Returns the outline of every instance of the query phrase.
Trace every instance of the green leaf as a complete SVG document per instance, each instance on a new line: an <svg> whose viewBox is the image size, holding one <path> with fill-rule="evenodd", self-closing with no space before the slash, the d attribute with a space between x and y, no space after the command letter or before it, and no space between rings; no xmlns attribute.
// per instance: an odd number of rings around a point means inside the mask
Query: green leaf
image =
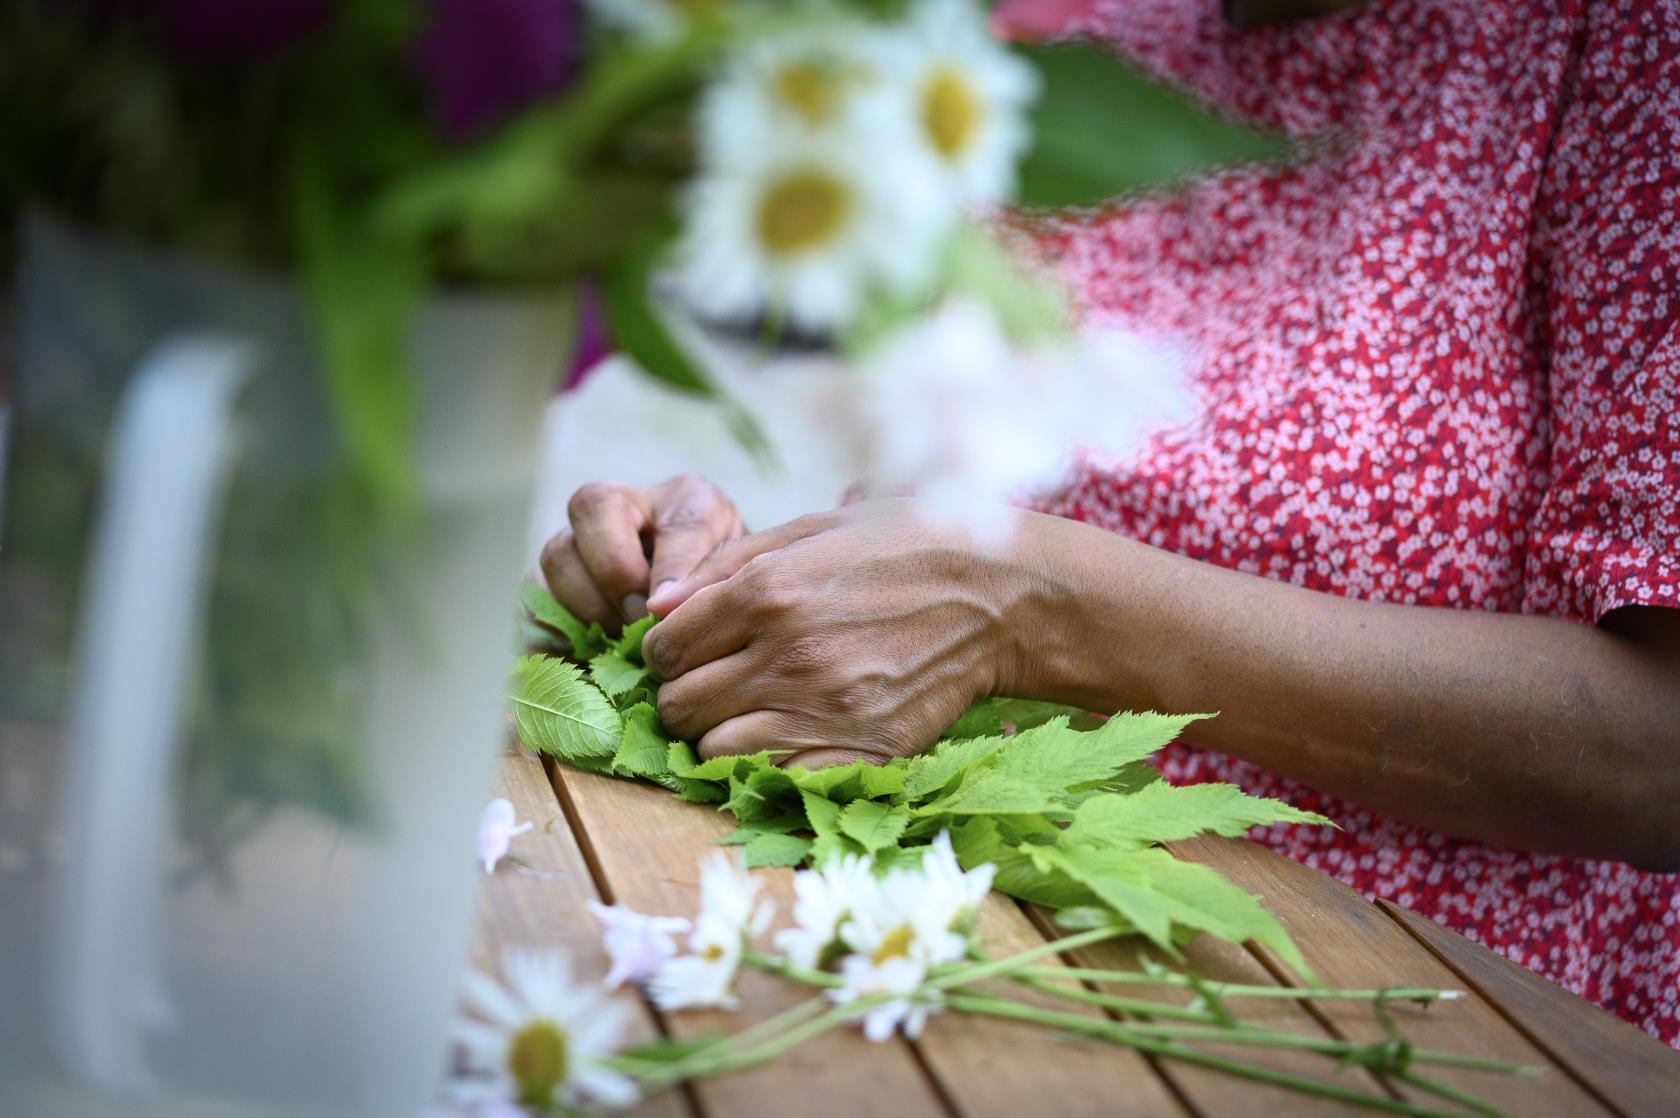
<svg viewBox="0 0 1680 1118"><path fill-rule="evenodd" d="M1048 702L1010 698L997 698L992 701L1001 724L1015 732L1027 730L1043 724L1059 716L1067 716L1071 724L1081 729L1092 728L1091 716L1080 708Z"/></svg>
<svg viewBox="0 0 1680 1118"><path fill-rule="evenodd" d="M1095 729L1083 732L1069 728L1067 716L1058 716L1038 726L1012 736L992 763L997 772L1049 789L1065 790L1111 779L1122 767L1138 761L1171 741L1194 716L1139 715L1128 713L1117 715Z"/></svg>
<svg viewBox="0 0 1680 1118"><path fill-rule="evenodd" d="M962 782L956 789L915 809L917 814L990 815L1038 814L1061 810L1066 806L1064 800L1045 786L986 769L977 769L966 773Z"/></svg>
<svg viewBox="0 0 1680 1118"><path fill-rule="evenodd" d="M622 741L613 759L613 769L621 775L657 779L672 774L669 761L672 744L665 736L656 711L651 705L643 703L634 706L625 711L622 718Z"/></svg>
<svg viewBox="0 0 1680 1118"><path fill-rule="evenodd" d="M1090 732L1096 739L1093 745L1118 764L1143 760L1178 737L1190 723L1215 717L1211 714L1170 715L1151 712L1121 712L1112 716Z"/></svg>
<svg viewBox="0 0 1680 1118"><path fill-rule="evenodd" d="M1008 739L998 736L957 741L942 742L928 752L911 759L908 763L905 791L910 799L919 800L940 790L958 774L977 765L1005 746Z"/></svg>
<svg viewBox="0 0 1680 1118"><path fill-rule="evenodd" d="M1064 844L1084 844L1136 849L1210 832L1227 837L1238 837L1254 826L1276 822L1330 824L1323 816L1301 810L1280 801L1249 796L1233 785L1214 783L1175 787L1162 781L1128 795L1100 794L1082 803L1074 813L1073 821L1060 840Z"/></svg>
<svg viewBox="0 0 1680 1118"><path fill-rule="evenodd" d="M691 766L686 769L673 767L674 774L689 779L722 782L743 771L742 766L750 770L767 767L775 755L770 750L743 756L731 755L720 755Z"/></svg>
<svg viewBox="0 0 1680 1118"><path fill-rule="evenodd" d="M791 779L778 768L750 769L742 767L729 777L729 795L723 805L743 821L763 819L775 814L779 807L778 797L792 794L794 789Z"/></svg>
<svg viewBox="0 0 1680 1118"><path fill-rule="evenodd" d="M870 800L860 799L849 804L840 813L838 818L839 826L843 833L857 841L872 855L888 847L895 847L910 821L909 809L901 805L895 806L881 804Z"/></svg>
<svg viewBox="0 0 1680 1118"><path fill-rule="evenodd" d="M646 616L631 623L624 628L619 638L612 642L611 650L635 665L645 665L642 653L642 643L647 633L656 624L658 619L651 616Z"/></svg>
<svg viewBox="0 0 1680 1118"><path fill-rule="evenodd" d="M1021 164L1018 198L1022 205L1055 207L1097 204L1123 193L1160 186L1216 165L1273 158L1286 154L1289 147L1274 135L1221 120L1187 97L1148 78L1104 48L1087 45L1017 47L1043 78L1042 93L1032 113L1033 146Z"/></svg>
<svg viewBox="0 0 1680 1118"><path fill-rule="evenodd" d="M1056 870L1040 870L1026 854L1003 838L995 819L980 817L960 821L950 829L954 853L964 867L970 870L986 862L997 866L994 889L1030 902L1057 908L1090 904L1096 899L1089 889Z"/></svg>
<svg viewBox="0 0 1680 1118"><path fill-rule="evenodd" d="M589 666L592 680L610 698L618 698L640 685L646 679L648 674L645 668L631 662L619 652L610 651L590 659Z"/></svg>
<svg viewBox="0 0 1680 1118"><path fill-rule="evenodd" d="M1181 861L1162 848L1127 851L1079 845L1069 848L1034 848L1029 855L1039 862L1059 869L1088 888L1163 950L1176 954L1173 925L1206 932L1233 943L1257 942L1272 948L1306 977L1312 974L1289 934L1257 898L1226 882L1218 873L1203 865Z"/></svg>
<svg viewBox="0 0 1680 1118"><path fill-rule="evenodd" d="M522 602L534 620L561 633L570 642L574 657L585 661L599 654L606 646L606 635L598 624L586 625L557 601L547 589L533 582L527 582L522 589Z"/></svg>
<svg viewBox="0 0 1680 1118"><path fill-rule="evenodd" d="M809 829L805 817L801 815L784 815L743 823L728 835L715 841L720 845L740 845L748 842L760 835L768 833L781 834L791 834L798 831Z"/></svg>
<svg viewBox="0 0 1680 1118"><path fill-rule="evenodd" d="M745 868L750 869L762 866L774 866L793 867L801 865L813 850L813 841L796 835L766 832L758 835L745 844L743 850L744 856L743 863Z"/></svg>
<svg viewBox="0 0 1680 1118"><path fill-rule="evenodd" d="M813 866L820 867L832 859L847 854L860 855L864 853L863 848L856 841L837 833L820 834L812 844L809 853L809 863Z"/></svg>
<svg viewBox="0 0 1680 1118"><path fill-rule="evenodd" d="M1002 723L998 716L994 700L987 698L975 703L948 729L941 735L941 739L957 740L1001 735Z"/></svg>
<svg viewBox="0 0 1680 1118"><path fill-rule="evenodd" d="M859 798L870 799L900 794L904 791L907 770L903 762L897 761L884 765L877 765L865 760L858 760L846 765L828 766L814 771L794 764L785 770L800 788L843 802Z"/></svg>
<svg viewBox="0 0 1680 1118"><path fill-rule="evenodd" d="M801 788L800 793L806 816L811 829L819 838L840 834L839 818L841 806L817 793Z"/></svg>
<svg viewBox="0 0 1680 1118"><path fill-rule="evenodd" d="M523 656L517 661L514 674L514 691L509 697L517 730L522 741L533 750L569 760L615 756L624 734L621 715L598 689L583 679L578 667L563 660L538 656Z"/></svg>

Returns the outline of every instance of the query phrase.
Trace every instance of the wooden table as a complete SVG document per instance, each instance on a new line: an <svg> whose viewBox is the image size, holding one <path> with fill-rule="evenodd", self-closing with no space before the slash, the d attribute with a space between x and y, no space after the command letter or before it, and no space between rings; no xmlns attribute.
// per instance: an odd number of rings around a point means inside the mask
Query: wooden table
<svg viewBox="0 0 1680 1118"><path fill-rule="evenodd" d="M1466 939L1389 903L1372 904L1332 879L1245 841L1198 841L1175 848L1180 855L1205 862L1264 899L1294 935L1312 967L1328 985L1366 988L1400 984L1465 990L1461 1001L1393 1008L1405 1035L1420 1047L1526 1062L1544 1070L1532 1078L1434 1068L1441 1079L1516 1115L1680 1116L1680 1055L1633 1027ZM1373 1113L1212 1071L1004 1021L949 1015L934 1018L920 1040L870 1044L854 1029L834 1032L764 1066L648 1099L637 1114L712 1118L913 1115L1011 1118L1070 1115L1253 1116ZM650 913L691 915L696 907L698 859L733 823L710 808L682 803L659 789L549 766L522 751L506 757L501 791L537 826L512 848L524 866L504 864L485 884L475 962L490 969L502 945L566 948L583 975L604 974L607 965L584 902L600 899ZM641 1038L736 1030L808 995L760 972L743 975L740 1011L660 1016L643 1004L638 1019ZM1367 1004L1255 999L1242 1011L1301 1032L1365 1041L1381 1036ZM1254 984L1288 982L1288 972L1264 949L1243 949L1201 937L1184 952L1189 966L1208 979ZM992 954L1010 953L1044 941L1043 916L994 893L980 925ZM1246 1047L1243 1059L1423 1101L1440 1101L1358 1068L1331 1074L1323 1057ZM1135 947L1110 942L1063 961L1106 968L1132 965ZM785 922L791 907L791 870L761 870Z"/></svg>

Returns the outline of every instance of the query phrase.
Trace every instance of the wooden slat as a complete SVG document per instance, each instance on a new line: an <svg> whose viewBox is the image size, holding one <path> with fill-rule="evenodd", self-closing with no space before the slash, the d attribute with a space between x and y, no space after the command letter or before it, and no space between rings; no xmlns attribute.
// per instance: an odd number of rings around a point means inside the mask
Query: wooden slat
<svg viewBox="0 0 1680 1118"><path fill-rule="evenodd" d="M1309 1118L1347 1115L1347 1104L1183 1062L1163 1058L1157 1064L1199 1114L1209 1118L1226 1118L1262 1114L1281 1114ZM1330 1059L1306 1052L1236 1045L1198 1045L1196 1050L1376 1095L1390 1094L1381 1082L1361 1069L1338 1070ZM1270 986L1277 982L1245 949L1204 936L1184 947L1180 968L1211 981ZM1312 1037L1330 1036L1321 1023L1295 1001L1233 998L1231 1006L1243 1020ZM1142 952L1136 941L1115 941L1076 951L1076 964L1107 969L1139 970ZM1102 989L1119 995L1183 1005L1193 998L1193 992L1173 987L1103 984Z"/></svg>
<svg viewBox="0 0 1680 1118"><path fill-rule="evenodd" d="M1495 1005L1524 1032L1626 1118L1665 1118L1680 1110L1680 1053L1630 1024L1502 956L1391 902L1377 901L1378 906L1454 971L1464 984Z"/></svg>
<svg viewBox="0 0 1680 1118"><path fill-rule="evenodd" d="M1293 936L1320 979L1330 986L1365 988L1398 985L1449 988L1462 986L1456 975L1359 894L1334 879L1246 841L1205 838L1172 845L1180 856L1212 865L1236 885L1261 896ZM1611 1112L1483 1000L1473 994L1461 1000L1428 1007L1395 1005L1390 1010L1405 1035L1418 1047L1534 1064L1547 1070L1540 1076L1516 1076L1438 1067L1427 1069L1431 1078L1473 1094L1513 1114L1602 1115ZM1363 1041L1382 1039L1383 1031L1367 1005L1329 1001L1314 1009L1342 1036ZM1440 1101L1408 1085L1406 1096L1421 1101ZM1282 974L1286 968L1263 948L1258 952Z"/></svg>
<svg viewBox="0 0 1680 1118"><path fill-rule="evenodd" d="M492 975L497 974L503 947L558 948L569 953L576 978L582 980L606 974L609 962L601 948L597 924L584 907L598 896L588 868L538 759L520 751L504 759L497 793L513 802L519 820L531 820L536 826L513 840L509 855L482 884L473 953L474 964ZM629 1113L648 1118L680 1118L691 1113L682 1092L667 1091L646 1100ZM633 992L618 995L636 1003L638 1011L627 1043L643 1043L658 1036L652 1014Z"/></svg>
<svg viewBox="0 0 1680 1118"><path fill-rule="evenodd" d="M732 829L728 821L712 809L680 802L665 790L557 767L554 782L571 810L574 828L616 901L646 913L692 916L698 905L699 860L714 840ZM693 1090L704 1112L723 1118L782 1118L794 1112L805 1118L875 1114L940 1116L947 1113L944 1103L920 1067L913 1051L901 1040L875 1046L850 1028L834 1031L757 1068L694 1083ZM736 1031L804 1000L806 992L762 972L747 971L739 984L740 1011L687 1011L668 1016L671 1034L686 1037ZM778 927L787 924L792 904L791 870L759 870L778 906Z"/></svg>
<svg viewBox="0 0 1680 1118"><path fill-rule="evenodd" d="M966 1115L1014 1118L1034 1114L1065 1116L1181 1116L1187 1112L1161 1080L1150 1063L1134 1051L1099 1042L1059 1036L1041 1026L966 1015L935 1017L918 1043L929 1066ZM978 932L988 956L1005 957L1044 943L1043 934L1011 900L993 893L983 911ZM1001 982L992 987L998 993L1035 1004L1099 1017L1101 1012L1017 984ZM1060 960L1050 955L1040 965L1056 966Z"/></svg>

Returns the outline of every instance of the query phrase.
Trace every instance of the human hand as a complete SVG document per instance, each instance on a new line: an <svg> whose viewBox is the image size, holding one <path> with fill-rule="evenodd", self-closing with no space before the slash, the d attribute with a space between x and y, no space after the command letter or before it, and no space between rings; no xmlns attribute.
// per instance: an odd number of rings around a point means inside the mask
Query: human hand
<svg viewBox="0 0 1680 1118"><path fill-rule="evenodd" d="M687 473L645 490L603 481L582 486L568 504L569 528L554 535L543 548L540 561L542 576L554 598L581 619L613 629L647 614L647 601L659 588L682 580L716 546L746 534L735 506L723 492L703 478Z"/></svg>
<svg viewBox="0 0 1680 1118"><path fill-rule="evenodd" d="M1017 544L1001 554L979 549L958 531L931 524L908 501L885 501L819 514L725 544L682 580L650 599L651 610L665 619L644 639L644 657L663 683L657 698L661 719L672 733L697 742L700 757L794 749L790 760L809 766L910 755L926 747L973 702L1006 682L1021 630L1017 622L1037 583Z"/></svg>

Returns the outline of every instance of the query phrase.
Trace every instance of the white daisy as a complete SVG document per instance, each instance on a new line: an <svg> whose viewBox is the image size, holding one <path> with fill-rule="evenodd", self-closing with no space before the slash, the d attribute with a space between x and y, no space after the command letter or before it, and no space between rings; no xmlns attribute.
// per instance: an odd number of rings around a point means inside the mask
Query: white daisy
<svg viewBox="0 0 1680 1118"><path fill-rule="evenodd" d="M794 879L796 897L793 913L795 925L777 933L773 941L791 964L806 969L815 969L829 962L828 956L839 944L839 928L863 894L878 887L869 860L854 854L844 854L831 859L818 869L797 872Z"/></svg>
<svg viewBox="0 0 1680 1118"><path fill-rule="evenodd" d="M532 829L534 823L527 821L519 824L513 804L505 798L494 798L486 807L482 815L477 834L477 849L479 858L483 863L486 874L492 873L501 859L507 855L512 838Z"/></svg>
<svg viewBox="0 0 1680 1118"><path fill-rule="evenodd" d="M647 982L648 993L663 1010L716 1006L733 1007L736 1003L732 988L745 948L766 929L773 914L771 903L757 898L760 881L743 872L733 860L719 851L706 862L701 874L701 903L688 944L692 954L666 960Z"/></svg>
<svg viewBox="0 0 1680 1118"><path fill-rule="evenodd" d="M885 1042L900 1027L907 1036L914 1038L919 1035L931 1011L937 1007L937 995L931 992L915 996L926 976L925 967L915 960L904 956L896 956L877 962L860 955L852 955L843 960L841 968L842 986L829 991L829 997L838 1004L845 1005L863 998L881 995L899 995L884 1002L870 1006L859 1013L866 1038L877 1043Z"/></svg>
<svg viewBox="0 0 1680 1118"><path fill-rule="evenodd" d="M985 863L968 872L964 870L956 858L948 832L941 831L923 853L922 873L927 889L939 899L929 904L943 909L949 913L948 929L966 936L975 928L984 901L991 889L996 870L995 864Z"/></svg>
<svg viewBox="0 0 1680 1118"><path fill-rule="evenodd" d="M612 960L612 966L602 984L614 989L626 982L641 982L651 977L665 961L673 957L677 951L673 937L691 929L691 921L678 917L647 916L620 905L607 906L591 901L588 907L603 927L603 945Z"/></svg>
<svg viewBox="0 0 1680 1118"><path fill-rule="evenodd" d="M962 201L984 203L1004 199L1014 190L1016 162L1031 141L1026 111L1039 89L1038 73L990 34L983 8L971 0L921 0L913 6L901 44L902 62L896 71L910 100L909 109L956 197Z"/></svg>
<svg viewBox="0 0 1680 1118"><path fill-rule="evenodd" d="M896 869L877 880L875 888L856 893L847 919L840 927L840 938L848 949L877 967L894 958L908 958L924 969L964 958L967 948L967 936L953 929L955 911L949 890L930 890L928 879L920 869Z"/></svg>
<svg viewBox="0 0 1680 1118"><path fill-rule="evenodd" d="M568 959L558 952L504 951L502 967L507 986L477 971L467 972L465 998L476 1017L458 1020L454 1034L464 1049L469 1067L481 1078L475 1085L492 1096L534 1109L594 1104L626 1107L638 1097L634 1082L602 1064L603 1058L615 1052L631 1016L627 1005L607 999L594 987L572 985Z"/></svg>
<svg viewBox="0 0 1680 1118"><path fill-rule="evenodd" d="M878 34L840 22L826 39L811 29L767 39L744 53L704 97L700 111L700 169L684 201L684 230L677 261L682 290L696 311L723 320L748 320L769 312L800 328L827 332L847 325L871 292L903 294L927 284L937 262L937 250L957 217L939 170L909 123L900 99L882 78Z"/></svg>

